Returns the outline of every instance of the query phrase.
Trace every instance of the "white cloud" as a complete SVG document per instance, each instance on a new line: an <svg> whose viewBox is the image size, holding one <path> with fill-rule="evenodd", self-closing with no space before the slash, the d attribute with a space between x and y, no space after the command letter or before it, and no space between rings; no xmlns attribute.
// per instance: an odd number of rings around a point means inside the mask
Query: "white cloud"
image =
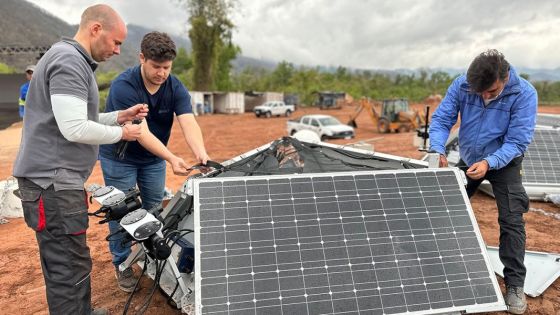
<svg viewBox="0 0 560 315"><path fill-rule="evenodd" d="M466 68L475 55L488 48L496 48L504 53L509 61L516 66L536 68L555 68L560 66L556 53L560 48L560 1L552 0L471 0L453 1L431 0L346 0L238 0L233 17L235 25L234 42L241 47L244 55L257 58L288 61L297 64L343 66L357 68L384 69L430 67L447 67ZM161 29L174 34L186 33L188 16L185 8L180 6L178 0L139 0L135 1L119 0L107 0L123 17L126 22ZM30 0L71 23L77 23L82 10L92 2L83 0Z"/></svg>

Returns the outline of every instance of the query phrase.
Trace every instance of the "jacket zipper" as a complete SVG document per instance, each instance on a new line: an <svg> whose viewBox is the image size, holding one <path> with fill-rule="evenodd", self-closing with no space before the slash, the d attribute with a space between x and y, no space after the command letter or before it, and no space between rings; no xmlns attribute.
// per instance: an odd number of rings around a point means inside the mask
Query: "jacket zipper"
<svg viewBox="0 0 560 315"><path fill-rule="evenodd" d="M478 147L478 140L480 133L480 131L482 127L483 119L485 115L487 108L488 107L483 105L483 109L481 115L480 114L478 133L477 131L475 142L475 147L476 157L475 162L477 162L481 160L479 157L480 155ZM484 104L484 99L483 102Z"/></svg>

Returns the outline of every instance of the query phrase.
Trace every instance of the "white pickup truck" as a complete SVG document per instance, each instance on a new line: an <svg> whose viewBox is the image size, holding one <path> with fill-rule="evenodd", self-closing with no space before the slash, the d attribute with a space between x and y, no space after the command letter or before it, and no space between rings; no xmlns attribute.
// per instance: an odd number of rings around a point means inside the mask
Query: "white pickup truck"
<svg viewBox="0 0 560 315"><path fill-rule="evenodd" d="M305 115L299 118L287 121L287 132L292 136L297 132L301 130L310 130L316 133L320 137L321 141L328 139L350 139L355 137L354 130L352 127L343 124L334 117L327 115Z"/></svg>
<svg viewBox="0 0 560 315"><path fill-rule="evenodd" d="M287 105L282 101L270 101L255 107L253 110L257 118L258 117L264 116L268 118L272 116L280 116L285 115L283 116L289 117L295 110L295 105Z"/></svg>

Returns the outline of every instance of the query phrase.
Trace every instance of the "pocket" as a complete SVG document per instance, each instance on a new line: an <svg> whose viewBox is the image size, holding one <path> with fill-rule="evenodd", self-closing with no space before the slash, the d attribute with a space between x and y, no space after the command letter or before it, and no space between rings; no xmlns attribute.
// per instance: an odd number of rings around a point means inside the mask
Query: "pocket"
<svg viewBox="0 0 560 315"><path fill-rule="evenodd" d="M63 215L63 228L65 234L74 235L78 235L85 234L89 226L88 219L88 214L87 209L79 209L81 210L69 211Z"/></svg>
<svg viewBox="0 0 560 315"><path fill-rule="evenodd" d="M529 208L529 198L522 184L518 183L519 184L508 184L508 198L509 208L510 212L517 213L524 213L528 212Z"/></svg>
<svg viewBox="0 0 560 315"><path fill-rule="evenodd" d="M40 187L34 188L26 187L22 187L18 190L21 198L24 215L24 219L27 225L35 231L40 232L45 229L46 223L44 207L42 196L42 190Z"/></svg>
<svg viewBox="0 0 560 315"><path fill-rule="evenodd" d="M88 211L84 193L83 191L72 191L62 191L57 193L59 194L58 201L60 214L62 218L62 233L70 235L78 235L85 234L89 225L88 218Z"/></svg>

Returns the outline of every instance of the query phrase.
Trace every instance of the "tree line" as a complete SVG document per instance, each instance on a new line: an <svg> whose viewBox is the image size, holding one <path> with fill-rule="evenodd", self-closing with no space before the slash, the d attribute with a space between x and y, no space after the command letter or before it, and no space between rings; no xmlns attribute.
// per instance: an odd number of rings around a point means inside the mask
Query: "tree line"
<svg viewBox="0 0 560 315"><path fill-rule="evenodd" d="M178 0L189 13L190 28L188 34L192 44L192 51L188 52L181 47L173 64L173 73L192 91L264 91L281 92L298 95L300 104L307 105L312 104L317 91L327 91L346 92L355 98L366 97L378 100L389 98L406 98L414 102L422 102L428 95L438 94L443 95L454 77L445 72L431 72L422 69L413 74L390 74L366 70L351 70L344 67L339 67L333 70L316 67L298 66L286 61L279 62L274 69L269 70L250 66L236 72L232 67L232 61L241 53L241 49L232 42L232 33L235 26L230 17L234 9L235 0ZM538 92L540 104L560 104L560 82L539 81L533 83ZM111 82L117 76L118 72L97 73L101 95L102 107ZM9 73L13 70L0 63L0 73ZM526 79L530 80L528 75L522 74Z"/></svg>

